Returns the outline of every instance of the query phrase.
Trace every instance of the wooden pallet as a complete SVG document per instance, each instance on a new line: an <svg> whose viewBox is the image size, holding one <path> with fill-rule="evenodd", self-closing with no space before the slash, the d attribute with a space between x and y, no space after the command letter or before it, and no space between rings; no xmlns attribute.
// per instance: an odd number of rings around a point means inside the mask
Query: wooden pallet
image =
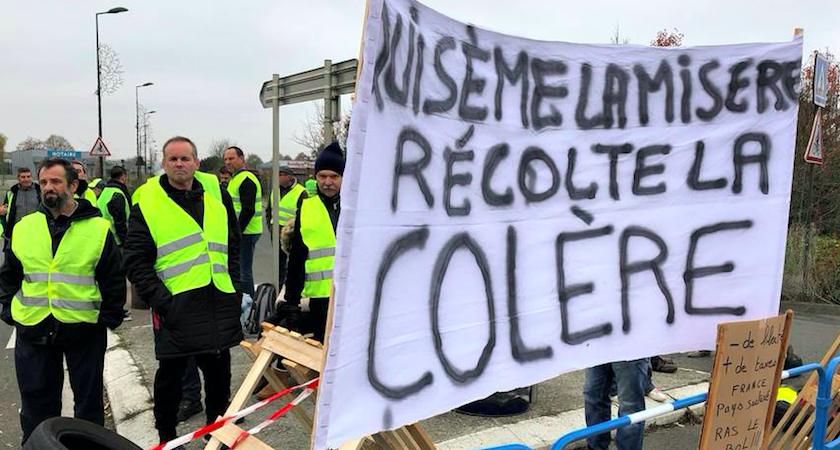
<svg viewBox="0 0 840 450"><path fill-rule="evenodd" d="M311 380L318 376L323 367L326 355L323 345L319 342L305 337L296 332L264 323L263 337L256 343L242 342L241 345L254 362L249 372L233 398L226 414L231 414L244 408L262 377L277 391ZM435 445L418 423L390 431L384 431L368 437L352 440L343 445L339 450L436 450ZM212 438L204 450L219 450L221 443L231 446L243 430L234 424L230 423L211 433ZM248 450L273 450L255 436L248 436L237 445L237 449ZM309 434L313 429L313 419L304 408L297 407L290 410ZM288 372L284 373L271 368L271 362L278 356ZM292 401L293 395L289 394L280 401L287 402Z"/></svg>
<svg viewBox="0 0 840 450"><path fill-rule="evenodd" d="M792 404L776 427L774 427L770 435L768 449L775 450L805 450L812 447L811 434L813 430L815 418L818 377L817 373L813 372L804 386L797 395L796 401ZM826 435L826 439L835 439L840 433L840 398L837 393L840 388L840 376L834 376L831 392L832 402L829 408L829 417ZM824 367L835 356L840 348L840 334L820 362Z"/></svg>

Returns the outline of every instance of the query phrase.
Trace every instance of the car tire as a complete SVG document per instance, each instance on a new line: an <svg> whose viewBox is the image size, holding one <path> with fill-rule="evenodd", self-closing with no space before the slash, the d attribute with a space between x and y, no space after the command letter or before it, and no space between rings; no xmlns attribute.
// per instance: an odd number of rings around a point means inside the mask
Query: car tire
<svg viewBox="0 0 840 450"><path fill-rule="evenodd" d="M33 432L23 446L23 450L143 450L132 442L116 433L103 427L81 419L59 417L55 417L42 422Z"/></svg>

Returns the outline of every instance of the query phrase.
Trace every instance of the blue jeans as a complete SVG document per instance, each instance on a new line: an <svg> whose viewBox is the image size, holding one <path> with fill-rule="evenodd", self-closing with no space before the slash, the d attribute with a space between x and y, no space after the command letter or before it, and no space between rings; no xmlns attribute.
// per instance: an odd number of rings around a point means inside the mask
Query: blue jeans
<svg viewBox="0 0 840 450"><path fill-rule="evenodd" d="M643 410L645 406L645 395L644 384L647 377L649 364L647 359L640 360L616 362L593 367L586 370L586 378L584 392L586 425L590 426L611 420L611 404L609 396L613 379L617 383L619 403L619 416L623 416ZM644 422L619 428L616 433L616 446L618 450L642 450L643 444ZM588 448L595 450L608 450L611 438L609 433L604 433L587 439Z"/></svg>
<svg viewBox="0 0 840 450"><path fill-rule="evenodd" d="M244 234L241 236L240 253L240 263L241 281L243 292L248 293L253 299L254 295L253 266L253 261L255 249L255 246L260 237L260 234Z"/></svg>

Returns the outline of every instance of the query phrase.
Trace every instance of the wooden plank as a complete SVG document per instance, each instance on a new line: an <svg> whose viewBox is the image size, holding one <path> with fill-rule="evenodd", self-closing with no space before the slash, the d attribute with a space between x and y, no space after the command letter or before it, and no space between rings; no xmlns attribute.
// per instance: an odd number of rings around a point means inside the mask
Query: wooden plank
<svg viewBox="0 0 840 450"><path fill-rule="evenodd" d="M257 385L262 377L265 370L269 365L274 355L270 352L265 350L260 353L239 389L236 393L225 413L226 415L234 413L240 410L247 402L250 397L253 390ZM213 437L208 443L204 450L219 450L221 442Z"/></svg>
<svg viewBox="0 0 840 450"><path fill-rule="evenodd" d="M403 444L404 448L408 450L423 450L419 444L405 427L402 427L392 432L400 439Z"/></svg>
<svg viewBox="0 0 840 450"><path fill-rule="evenodd" d="M422 450L436 450L436 446L422 427L419 423L415 423L405 427L407 431L411 434L414 439L418 444Z"/></svg>
<svg viewBox="0 0 840 450"><path fill-rule="evenodd" d="M810 435L813 428L814 423L815 419L815 414L810 414L807 418L806 422L798 433L794 437L791 444L790 448L804 450L811 447L810 442Z"/></svg>
<svg viewBox="0 0 840 450"><path fill-rule="evenodd" d="M365 438L359 439L353 439L344 443L338 450L361 450L364 444Z"/></svg>
<svg viewBox="0 0 840 450"><path fill-rule="evenodd" d="M388 439L382 433L378 433L371 436L375 443L383 450L400 450L398 449L394 449Z"/></svg>
<svg viewBox="0 0 840 450"><path fill-rule="evenodd" d="M211 441L219 442L220 441L229 447L231 447L243 430L232 423L228 423L223 427L210 433L214 437ZM249 435L236 446L236 449L241 450L274 450L273 448L259 440L257 437Z"/></svg>
<svg viewBox="0 0 840 450"><path fill-rule="evenodd" d="M291 360L317 371L322 368L325 354L323 350L308 344L301 340L296 339L288 334L283 334L276 329L268 333L263 344L263 348L270 351L275 354Z"/></svg>

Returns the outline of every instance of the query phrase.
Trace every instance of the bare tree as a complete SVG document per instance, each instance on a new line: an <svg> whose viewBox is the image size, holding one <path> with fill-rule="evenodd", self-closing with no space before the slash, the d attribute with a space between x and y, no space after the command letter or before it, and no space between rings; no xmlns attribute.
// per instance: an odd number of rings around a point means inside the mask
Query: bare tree
<svg viewBox="0 0 840 450"><path fill-rule="evenodd" d="M616 22L615 27L613 31L613 34L610 38L610 42L613 44L630 44L630 39L626 37L622 37L620 31L620 27L618 22Z"/></svg>
<svg viewBox="0 0 840 450"><path fill-rule="evenodd" d="M99 50L100 68L100 74L101 94L108 95L117 91L124 84L123 75L124 71L118 55L108 44L100 44Z"/></svg>
<svg viewBox="0 0 840 450"><path fill-rule="evenodd" d="M236 146L235 142L227 138L217 138L211 142L208 154L209 157L217 157L221 160L226 149L232 146Z"/></svg>
<svg viewBox="0 0 840 450"><path fill-rule="evenodd" d="M46 149L46 145L43 141L31 137L27 137L26 139L18 144L15 151L36 150L42 150Z"/></svg>
<svg viewBox="0 0 840 450"><path fill-rule="evenodd" d="M309 151L311 157L315 157L325 144L324 140L323 123L324 110L323 101L318 101L304 120L302 129L297 132L293 138L294 142L306 147ZM352 113L352 109L345 113L339 122L333 124L333 130L335 138L339 143L342 148L345 148L348 135L350 120Z"/></svg>
<svg viewBox="0 0 840 450"><path fill-rule="evenodd" d="M44 142L44 145L49 149L55 149L76 150L73 146L67 139L62 136L53 134L48 137Z"/></svg>
<svg viewBox="0 0 840 450"><path fill-rule="evenodd" d="M2 155L5 151L5 147L7 143L8 139L4 134L0 133L0 155Z"/></svg>
<svg viewBox="0 0 840 450"><path fill-rule="evenodd" d="M262 164L263 164L263 160L258 155L254 154L249 154L246 159L246 166L252 169L259 169Z"/></svg>

